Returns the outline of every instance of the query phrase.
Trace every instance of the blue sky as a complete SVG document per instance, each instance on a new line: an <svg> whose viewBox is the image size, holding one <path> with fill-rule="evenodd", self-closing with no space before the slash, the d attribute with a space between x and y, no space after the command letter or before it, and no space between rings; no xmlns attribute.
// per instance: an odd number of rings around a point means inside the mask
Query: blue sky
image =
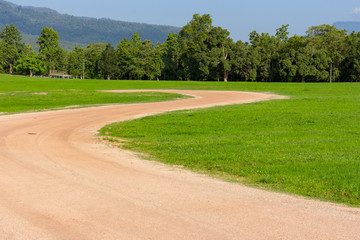
<svg viewBox="0 0 360 240"><path fill-rule="evenodd" d="M259 32L268 32L274 35L275 29L284 24L290 24L290 31L292 36L294 34L303 35L308 27L323 24L332 24L337 21L360 21L360 0L155 0L151 1L147 0L100 0L7 0L19 5L26 6L46 7L54 9L61 13L65 13L77 16L81 16L101 18L108 18L125 21L177 26L181 27L191 20L194 13L209 14L212 16L214 26L220 26L230 31L232 39L239 40L248 41L248 36L251 31L255 30Z"/></svg>

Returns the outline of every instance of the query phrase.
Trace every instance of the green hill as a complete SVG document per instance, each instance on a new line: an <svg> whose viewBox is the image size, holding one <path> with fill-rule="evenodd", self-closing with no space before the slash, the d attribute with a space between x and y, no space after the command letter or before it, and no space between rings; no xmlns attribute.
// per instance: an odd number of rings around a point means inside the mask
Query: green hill
<svg viewBox="0 0 360 240"><path fill-rule="evenodd" d="M33 48L37 53L39 49L39 47L36 42L37 42L39 36L38 35L34 35L26 34L22 33L23 41L24 42L27 44L31 44ZM84 43L71 42L71 41L60 40L59 43L59 44L62 48L62 49L71 51L75 46L82 47L86 48L88 44Z"/></svg>
<svg viewBox="0 0 360 240"><path fill-rule="evenodd" d="M25 35L24 40L27 44L32 42L28 39L32 39L40 34L43 27L50 27L57 31L60 36L61 44L67 48L73 46L84 45L101 42L110 43L115 46L124 38L131 38L131 35L138 31L141 38L149 40L154 43L159 42L164 42L170 32L179 32L181 28L169 26L154 25L119 21L108 19L99 19L93 18L77 17L65 14L61 14L54 10L46 8L24 7L2 0L0 0L0 28L8 24L14 23L21 33Z"/></svg>

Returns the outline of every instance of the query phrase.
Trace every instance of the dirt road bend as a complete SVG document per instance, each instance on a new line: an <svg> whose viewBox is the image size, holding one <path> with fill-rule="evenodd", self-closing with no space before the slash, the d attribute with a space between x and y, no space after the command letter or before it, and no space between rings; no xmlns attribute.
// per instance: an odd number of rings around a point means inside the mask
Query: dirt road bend
<svg viewBox="0 0 360 240"><path fill-rule="evenodd" d="M142 160L134 153L107 146L95 137L97 130L109 123L173 110L206 107L218 105L237 104L283 98L277 95L243 92L197 91L165 90L169 92L187 94L196 97L166 102L148 103L125 105L112 105L90 108L0 116L0 240L58 240L111 240L154 239L158 240L195 239L240 239L244 240L269 239L336 239L353 240L360 239L360 209L353 208L255 189L232 183L225 182L153 162Z"/></svg>

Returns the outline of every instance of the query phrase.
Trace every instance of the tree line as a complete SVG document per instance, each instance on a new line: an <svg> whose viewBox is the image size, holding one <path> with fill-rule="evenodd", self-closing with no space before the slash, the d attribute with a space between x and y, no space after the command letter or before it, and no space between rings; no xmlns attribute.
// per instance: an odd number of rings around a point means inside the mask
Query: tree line
<svg viewBox="0 0 360 240"><path fill-rule="evenodd" d="M360 81L360 33L353 32L349 34L344 30L340 30L330 25L322 25L310 27L307 31L305 36L289 36L288 25L284 25L277 29L274 37L268 33L258 33L254 31L249 34L249 42L234 41L229 37L230 33L225 29L213 26L211 16L195 14L190 22L182 28L179 34L170 33L164 43L155 45L148 40L142 40L138 33L133 34L131 39L123 38L115 48L110 44L102 43L90 43L86 48L76 47L71 51L64 51L59 45L59 35L55 30L47 27L43 28L37 42L39 49L38 55L30 45L23 44L21 35L14 25L5 26L0 33L0 72L34 75L47 74L52 70L65 71L74 76L93 79L166 80L250 81L265 82L330 82L341 81L356 82Z"/></svg>

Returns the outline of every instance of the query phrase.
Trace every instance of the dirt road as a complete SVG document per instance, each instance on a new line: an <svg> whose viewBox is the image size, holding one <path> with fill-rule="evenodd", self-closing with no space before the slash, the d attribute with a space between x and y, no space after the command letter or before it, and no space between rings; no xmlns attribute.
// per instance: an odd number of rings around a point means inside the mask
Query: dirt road
<svg viewBox="0 0 360 240"><path fill-rule="evenodd" d="M358 209L245 187L238 184L229 183L151 162L141 160L133 153L109 147L96 140L95 134L98 129L108 123L171 110L250 102L280 98L278 96L254 93L203 91L167 91L197 96L196 98L167 102L109 106L81 109L13 115L0 117L0 239L35 240L60 239L69 240L92 239L96 240L141 239L223 239L336 239L353 240L360 239L360 209Z"/></svg>

